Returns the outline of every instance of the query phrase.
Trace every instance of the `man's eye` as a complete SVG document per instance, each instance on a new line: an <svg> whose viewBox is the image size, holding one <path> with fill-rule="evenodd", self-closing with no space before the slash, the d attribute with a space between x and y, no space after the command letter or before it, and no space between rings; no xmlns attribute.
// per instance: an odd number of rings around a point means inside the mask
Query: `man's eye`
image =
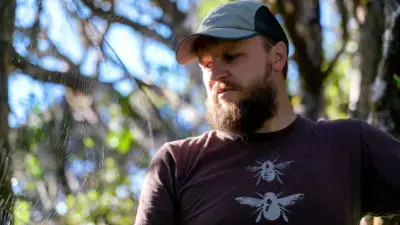
<svg viewBox="0 0 400 225"><path fill-rule="evenodd" d="M224 54L224 55L223 57L226 62L231 62L236 59L239 55L240 54Z"/></svg>
<svg viewBox="0 0 400 225"><path fill-rule="evenodd" d="M204 65L204 68L210 69L212 66L212 62L206 62L208 63L204 63L203 67Z"/></svg>

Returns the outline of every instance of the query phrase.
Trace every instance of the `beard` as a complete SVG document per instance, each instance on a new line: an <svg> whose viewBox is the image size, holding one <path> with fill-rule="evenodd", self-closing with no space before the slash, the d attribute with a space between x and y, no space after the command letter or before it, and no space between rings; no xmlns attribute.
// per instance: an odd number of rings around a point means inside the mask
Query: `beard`
<svg viewBox="0 0 400 225"><path fill-rule="evenodd" d="M228 103L226 107L221 107L216 96L208 96L206 103L206 113L205 118L208 124L214 129L223 131L237 137L245 137L253 133L258 129L261 128L264 122L274 117L277 109L276 100L276 91L271 81L268 80L272 73L272 66L269 62L266 66L264 73L260 80L256 80L253 84L248 87L238 89L243 93L243 97L239 102L235 103L234 102ZM225 83L229 86L239 87L238 86L227 81Z"/></svg>

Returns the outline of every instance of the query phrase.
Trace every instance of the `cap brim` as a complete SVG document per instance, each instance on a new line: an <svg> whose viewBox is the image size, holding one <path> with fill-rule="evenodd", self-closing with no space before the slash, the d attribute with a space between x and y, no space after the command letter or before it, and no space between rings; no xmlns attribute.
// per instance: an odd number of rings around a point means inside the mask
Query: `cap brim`
<svg viewBox="0 0 400 225"><path fill-rule="evenodd" d="M182 65L190 63L194 61L197 57L193 50L193 44L195 43L196 39L202 36L214 37L215 38L231 40L248 38L258 35L255 31L231 28L216 28L205 31L193 34L188 36L180 42L177 48L176 53L176 59L178 63Z"/></svg>

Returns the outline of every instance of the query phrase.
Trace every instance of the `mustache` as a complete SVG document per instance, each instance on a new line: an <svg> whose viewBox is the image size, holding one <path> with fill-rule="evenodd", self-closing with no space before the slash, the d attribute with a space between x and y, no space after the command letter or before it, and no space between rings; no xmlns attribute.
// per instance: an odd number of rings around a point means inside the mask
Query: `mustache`
<svg viewBox="0 0 400 225"><path fill-rule="evenodd" d="M216 93L217 93L228 90L239 90L242 88L237 84L236 84L233 82L226 80L216 81L212 88L212 91Z"/></svg>

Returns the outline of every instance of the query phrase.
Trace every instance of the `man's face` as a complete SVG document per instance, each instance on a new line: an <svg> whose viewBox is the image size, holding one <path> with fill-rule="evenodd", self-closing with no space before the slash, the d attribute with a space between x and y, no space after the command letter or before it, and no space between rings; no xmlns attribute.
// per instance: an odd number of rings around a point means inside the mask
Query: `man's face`
<svg viewBox="0 0 400 225"><path fill-rule="evenodd" d="M207 44L198 49L198 54L200 66L203 74L203 80L207 90L206 113L206 121L215 129L219 129L237 135L245 135L250 133L261 127L264 121L274 117L276 110L276 91L272 81L272 64L265 49L261 37L256 37L240 41L222 41L211 45Z"/></svg>

